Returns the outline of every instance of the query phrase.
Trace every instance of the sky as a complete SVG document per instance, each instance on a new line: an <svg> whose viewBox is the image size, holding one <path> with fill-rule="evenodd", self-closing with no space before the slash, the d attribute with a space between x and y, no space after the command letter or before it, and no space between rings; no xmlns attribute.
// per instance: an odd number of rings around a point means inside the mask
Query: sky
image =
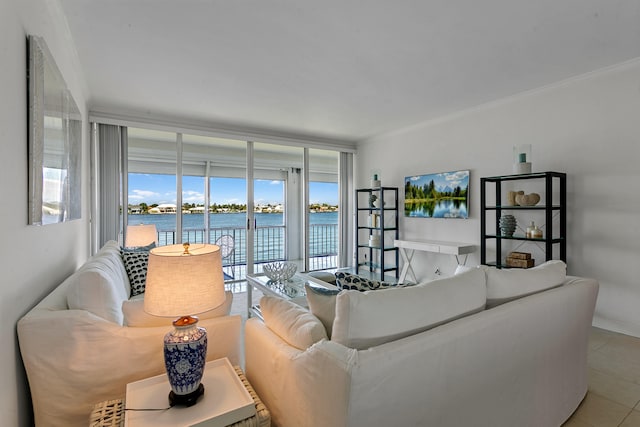
<svg viewBox="0 0 640 427"><path fill-rule="evenodd" d="M128 179L129 195L128 193L129 204L138 204L143 202L148 205L155 204L169 203L176 204L176 180L175 175L148 174L138 174L130 173ZM222 204L246 204L246 181L242 178L213 178L211 185L211 203ZM284 204L284 181L256 180L254 184L255 204ZM310 203L326 203L332 205L337 205L338 193L338 183L332 183L310 182ZM204 179L201 177L183 176L183 203L204 204Z"/></svg>
<svg viewBox="0 0 640 427"><path fill-rule="evenodd" d="M421 186L428 184L432 179L437 189L441 189L447 187L454 188L459 185L463 189L469 184L469 172L467 169L462 171L448 172L425 175L406 177L404 182L409 181L414 185Z"/></svg>

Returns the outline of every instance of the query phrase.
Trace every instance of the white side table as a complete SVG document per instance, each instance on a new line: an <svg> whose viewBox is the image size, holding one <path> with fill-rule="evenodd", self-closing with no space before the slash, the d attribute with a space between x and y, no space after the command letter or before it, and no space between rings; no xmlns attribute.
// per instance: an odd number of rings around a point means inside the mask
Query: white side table
<svg viewBox="0 0 640 427"><path fill-rule="evenodd" d="M459 265L461 263L457 255L465 255L464 262L466 264L466 256L475 251L475 244L431 240L419 241L394 240L394 246L398 247L403 260L403 266L398 283L404 283L408 275L411 275L415 283L417 281L411 262L414 254L414 250L454 255Z"/></svg>

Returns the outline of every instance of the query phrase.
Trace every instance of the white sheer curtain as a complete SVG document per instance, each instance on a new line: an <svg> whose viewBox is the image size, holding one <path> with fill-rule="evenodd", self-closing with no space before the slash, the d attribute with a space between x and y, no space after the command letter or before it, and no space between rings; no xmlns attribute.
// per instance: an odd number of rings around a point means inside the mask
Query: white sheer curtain
<svg viewBox="0 0 640 427"><path fill-rule="evenodd" d="M354 178L353 153L341 152L339 159L339 212L338 229L340 245L338 251L338 268L347 267L352 265L351 261L354 248L354 234L352 216L354 207L353 200L353 196L355 191L354 184Z"/></svg>
<svg viewBox="0 0 640 427"><path fill-rule="evenodd" d="M119 240L121 232L124 228L123 219L127 215L121 215L121 206L126 210L126 200L123 200L123 186L127 182L122 179L126 176L127 128L115 125L92 123L92 222L92 248L93 254L109 240Z"/></svg>

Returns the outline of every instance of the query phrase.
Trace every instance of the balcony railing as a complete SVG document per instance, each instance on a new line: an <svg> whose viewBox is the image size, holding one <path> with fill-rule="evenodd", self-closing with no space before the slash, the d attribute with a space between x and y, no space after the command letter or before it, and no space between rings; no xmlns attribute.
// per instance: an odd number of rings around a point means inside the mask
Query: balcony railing
<svg viewBox="0 0 640 427"><path fill-rule="evenodd" d="M234 242L234 250L229 256L223 259L223 269L229 281L236 281L245 280L247 260L247 249L246 229L242 227L234 228L210 228L209 233L209 239L205 239L206 233L204 229L185 229L182 233L182 241L193 243L214 243L221 237L227 235L232 237ZM310 229L310 271L337 268L338 240L337 233L338 229L337 224L311 224ZM277 261L282 261L286 259L285 248L285 225L280 226L260 226L256 228L254 242L254 262L256 266L256 271L261 272L261 264ZM176 244L176 230L158 230L158 246Z"/></svg>

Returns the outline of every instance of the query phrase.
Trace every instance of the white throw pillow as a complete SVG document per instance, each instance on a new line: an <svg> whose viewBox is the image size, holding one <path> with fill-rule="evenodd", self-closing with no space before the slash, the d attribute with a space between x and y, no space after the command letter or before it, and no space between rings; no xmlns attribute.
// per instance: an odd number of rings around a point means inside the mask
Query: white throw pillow
<svg viewBox="0 0 640 427"><path fill-rule="evenodd" d="M282 339L291 345L299 349L304 350L322 339L327 339L325 328L318 318L306 310L290 301L275 297L263 296L260 301L260 306L265 325Z"/></svg>
<svg viewBox="0 0 640 427"><path fill-rule="evenodd" d="M561 285L564 281L566 277L566 265L563 261L557 260L550 260L536 267L525 269L499 269L491 267L485 269L487 277L487 309L503 303L526 296Z"/></svg>
<svg viewBox="0 0 640 427"><path fill-rule="evenodd" d="M129 280L120 252L120 247L118 242L112 240L105 243L105 244L96 255L104 256L100 261L106 265L113 274L114 279L124 290L128 299L131 295L131 288Z"/></svg>
<svg viewBox="0 0 640 427"><path fill-rule="evenodd" d="M139 296L129 300L125 300L122 304L122 310L124 317L124 325L131 327L143 327L170 326L175 319L151 315L144 311L144 304L143 293ZM233 299L233 293L230 291L225 291L226 299L222 305L214 309L195 315L202 320L229 315Z"/></svg>
<svg viewBox="0 0 640 427"><path fill-rule="evenodd" d="M434 327L452 320L484 309L486 298L486 280L484 272L478 268L465 273L410 287L361 292L357 291L343 291L336 297L336 314L332 331L332 340L351 348L364 349L402 338Z"/></svg>
<svg viewBox="0 0 640 427"><path fill-rule="evenodd" d="M118 243L114 241L108 241L98 252L64 282L70 282L67 286L67 304L70 309L77 309L86 310L98 316L121 325L123 324L123 316L121 306L123 301L129 298L130 288L128 279L120 255Z"/></svg>
<svg viewBox="0 0 640 427"><path fill-rule="evenodd" d="M82 268L67 279L71 282L67 288L67 303L70 309L76 309L85 310L90 312L109 321L122 325L123 323L123 315L121 307L122 303L127 297L119 283L114 283L114 279L103 269L98 266L88 266Z"/></svg>
<svg viewBox="0 0 640 427"><path fill-rule="evenodd" d="M321 321L325 328L328 337L330 338L335 316L336 297L339 292L337 289L329 289L312 286L305 284L306 297L311 313Z"/></svg>

